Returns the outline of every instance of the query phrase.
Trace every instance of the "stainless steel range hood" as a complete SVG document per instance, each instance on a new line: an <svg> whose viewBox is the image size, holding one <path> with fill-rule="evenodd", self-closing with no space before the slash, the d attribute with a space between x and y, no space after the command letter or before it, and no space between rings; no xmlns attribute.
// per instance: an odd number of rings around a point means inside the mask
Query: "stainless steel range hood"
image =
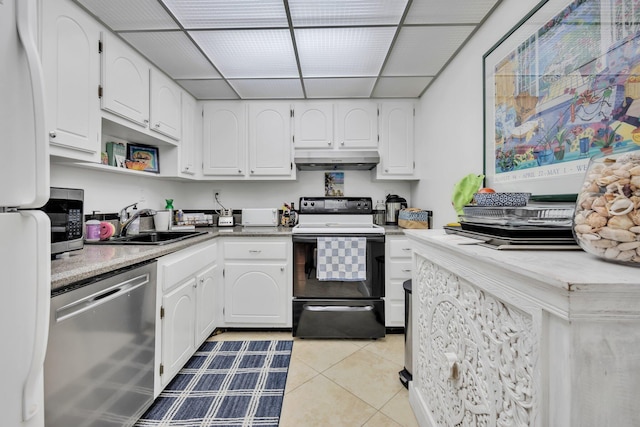
<svg viewBox="0 0 640 427"><path fill-rule="evenodd" d="M294 161L298 170L372 170L380 161L380 157L377 150L360 150L356 151L338 150L295 150Z"/></svg>

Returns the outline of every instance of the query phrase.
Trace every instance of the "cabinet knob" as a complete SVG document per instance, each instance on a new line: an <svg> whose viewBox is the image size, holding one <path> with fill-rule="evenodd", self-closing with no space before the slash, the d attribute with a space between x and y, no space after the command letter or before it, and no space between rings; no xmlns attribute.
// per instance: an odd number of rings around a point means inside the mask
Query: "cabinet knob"
<svg viewBox="0 0 640 427"><path fill-rule="evenodd" d="M284 271L285 269L284 265L283 267L282 265L280 268L281 271Z"/></svg>
<svg viewBox="0 0 640 427"><path fill-rule="evenodd" d="M241 174L242 172L241 168L240 170L239 168L238 173Z"/></svg>
<svg viewBox="0 0 640 427"><path fill-rule="evenodd" d="M159 122L158 124L157 122L155 125L155 128L159 128L160 126Z"/></svg>
<svg viewBox="0 0 640 427"><path fill-rule="evenodd" d="M412 271L411 269L403 269L402 271L406 273L408 273Z"/></svg>
<svg viewBox="0 0 640 427"><path fill-rule="evenodd" d="M149 123L149 120L148 119L144 119L143 122L147 124Z"/></svg>
<svg viewBox="0 0 640 427"><path fill-rule="evenodd" d="M449 371L449 379L454 380L454 381L459 379L460 373L458 359L457 355L454 353L445 353L444 355L447 362L447 367Z"/></svg>
<svg viewBox="0 0 640 427"><path fill-rule="evenodd" d="M341 145L344 146L345 144L344 140L343 142L342 140Z"/></svg>
<svg viewBox="0 0 640 427"><path fill-rule="evenodd" d="M389 171L388 167L387 169L386 167L385 172L388 173Z"/></svg>
<svg viewBox="0 0 640 427"><path fill-rule="evenodd" d="M332 142L330 141L328 141L328 146L331 146L332 144Z"/></svg>
<svg viewBox="0 0 640 427"><path fill-rule="evenodd" d="M250 253L261 253L261 250L249 250Z"/></svg>
<svg viewBox="0 0 640 427"><path fill-rule="evenodd" d="M50 131L49 134L50 138L56 138L57 135L55 131Z"/></svg>

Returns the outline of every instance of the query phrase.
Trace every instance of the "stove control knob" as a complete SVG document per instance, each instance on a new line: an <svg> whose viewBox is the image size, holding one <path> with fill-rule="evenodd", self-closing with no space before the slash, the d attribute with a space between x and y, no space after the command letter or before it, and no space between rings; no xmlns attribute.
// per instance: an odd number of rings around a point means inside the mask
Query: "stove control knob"
<svg viewBox="0 0 640 427"><path fill-rule="evenodd" d="M311 206L315 206L315 202L311 202Z"/></svg>
<svg viewBox="0 0 640 427"><path fill-rule="evenodd" d="M306 201L302 204L305 206L309 205L308 204Z"/></svg>

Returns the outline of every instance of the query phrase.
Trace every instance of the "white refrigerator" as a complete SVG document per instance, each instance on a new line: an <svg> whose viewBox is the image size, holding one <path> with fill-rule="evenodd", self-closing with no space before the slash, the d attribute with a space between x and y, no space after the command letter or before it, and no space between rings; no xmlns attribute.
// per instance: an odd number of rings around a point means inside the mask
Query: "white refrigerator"
<svg viewBox="0 0 640 427"><path fill-rule="evenodd" d="M50 298L50 221L45 213L37 209L46 203L49 197L49 155L44 113L44 95L42 71L37 44L37 6L35 0L0 0L0 130L1 134L0 169L0 285L2 289L0 304L0 425L4 427L44 427L43 378L43 365L47 344Z"/></svg>

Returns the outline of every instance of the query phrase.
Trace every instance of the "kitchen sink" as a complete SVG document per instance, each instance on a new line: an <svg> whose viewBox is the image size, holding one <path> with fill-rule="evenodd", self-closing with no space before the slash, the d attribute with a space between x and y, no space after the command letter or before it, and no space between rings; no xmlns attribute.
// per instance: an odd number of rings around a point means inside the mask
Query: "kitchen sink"
<svg viewBox="0 0 640 427"><path fill-rule="evenodd" d="M115 245L164 245L207 234L207 231L155 231L153 232L146 232L135 235L132 235L120 237L113 237L108 240L103 240L92 242L85 242L88 244Z"/></svg>

